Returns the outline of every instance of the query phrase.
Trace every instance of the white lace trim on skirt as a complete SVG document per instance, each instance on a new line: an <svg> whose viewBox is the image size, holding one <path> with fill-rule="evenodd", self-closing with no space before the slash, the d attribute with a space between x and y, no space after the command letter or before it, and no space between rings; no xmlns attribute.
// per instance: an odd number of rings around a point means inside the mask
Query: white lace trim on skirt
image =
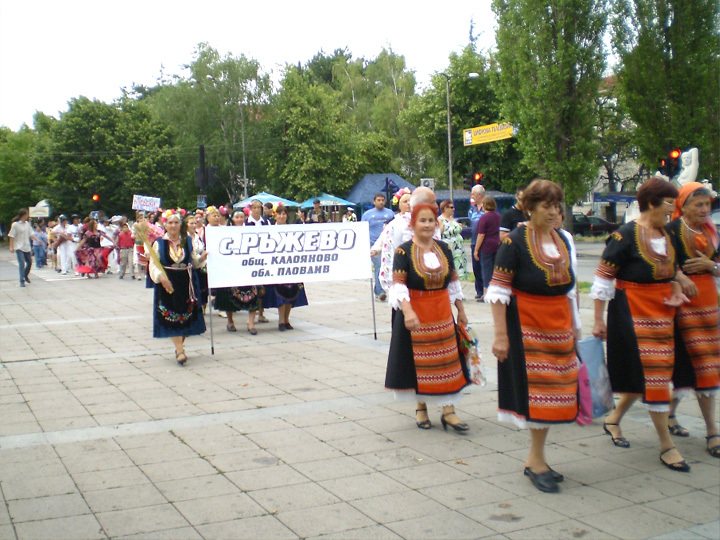
<svg viewBox="0 0 720 540"><path fill-rule="evenodd" d="M400 391L395 390L394 395L396 400L406 402L425 403L428 407L435 406L446 406L457 405L462 400L462 393L437 395L419 395L414 390Z"/></svg>

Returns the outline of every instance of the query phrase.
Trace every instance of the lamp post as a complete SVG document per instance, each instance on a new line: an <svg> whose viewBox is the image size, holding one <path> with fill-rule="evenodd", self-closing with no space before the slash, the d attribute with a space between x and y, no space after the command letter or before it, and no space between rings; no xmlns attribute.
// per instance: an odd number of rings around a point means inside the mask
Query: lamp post
<svg viewBox="0 0 720 540"><path fill-rule="evenodd" d="M460 78L456 75L450 75L442 71L440 75L444 76L446 80L446 101L447 123L448 164L448 174L449 196L450 201L453 201L453 175L452 152L452 132L451 119L450 96L450 78ZM479 73L472 72L467 75L467 78L475 78L479 77Z"/></svg>
<svg viewBox="0 0 720 540"><path fill-rule="evenodd" d="M243 187L244 199L248 199L248 190L247 185L248 181L247 177L246 158L245 131L245 125L244 112L245 102L240 102L238 99L235 103L238 107L240 111L241 127L242 160L243 172ZM213 75L207 73L206 79L212 82L215 87L220 83ZM222 105L232 105L233 103L231 98L228 102L224 102L218 90L218 98L222 109ZM221 126L223 126L223 122L221 120ZM200 85L204 85L201 81Z"/></svg>

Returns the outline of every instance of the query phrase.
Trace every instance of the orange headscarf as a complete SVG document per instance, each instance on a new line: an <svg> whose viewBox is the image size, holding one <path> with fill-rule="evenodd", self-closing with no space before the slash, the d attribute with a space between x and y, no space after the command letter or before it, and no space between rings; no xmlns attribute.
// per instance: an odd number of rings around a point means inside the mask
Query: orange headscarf
<svg viewBox="0 0 720 540"><path fill-rule="evenodd" d="M682 209L690 195L698 189L706 189L704 185L698 182L689 182L680 188L678 197L675 200L675 208L673 213L671 219L674 220L682 216ZM708 215L703 225L709 234L712 242L713 247L717 248L720 239L716 228L710 216Z"/></svg>

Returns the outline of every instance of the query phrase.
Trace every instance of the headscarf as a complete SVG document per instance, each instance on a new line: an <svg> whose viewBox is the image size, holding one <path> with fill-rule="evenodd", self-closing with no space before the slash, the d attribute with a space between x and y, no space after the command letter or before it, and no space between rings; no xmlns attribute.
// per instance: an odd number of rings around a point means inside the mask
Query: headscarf
<svg viewBox="0 0 720 540"><path fill-rule="evenodd" d="M675 201L675 208L673 213L671 219L674 220L682 216L682 209L690 195L699 189L708 189L704 185L698 182L690 182L683 185L679 190L679 194ZM703 224L711 239L713 247L717 248L720 239L716 228L709 214Z"/></svg>

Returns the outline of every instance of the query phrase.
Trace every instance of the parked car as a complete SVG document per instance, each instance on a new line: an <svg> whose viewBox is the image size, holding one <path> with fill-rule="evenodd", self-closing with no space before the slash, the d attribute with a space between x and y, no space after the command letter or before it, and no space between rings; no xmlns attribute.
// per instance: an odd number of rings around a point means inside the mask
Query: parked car
<svg viewBox="0 0 720 540"><path fill-rule="evenodd" d="M720 229L720 210L715 210L711 212L711 218L716 227L716 228Z"/></svg>
<svg viewBox="0 0 720 540"><path fill-rule="evenodd" d="M468 217L459 217L455 219L462 227L461 236L465 239L471 239L472 234L470 218Z"/></svg>
<svg viewBox="0 0 720 540"><path fill-rule="evenodd" d="M593 236L606 235L618 229L621 225L610 222L595 216L587 216L580 214L573 214L573 233L585 236Z"/></svg>

